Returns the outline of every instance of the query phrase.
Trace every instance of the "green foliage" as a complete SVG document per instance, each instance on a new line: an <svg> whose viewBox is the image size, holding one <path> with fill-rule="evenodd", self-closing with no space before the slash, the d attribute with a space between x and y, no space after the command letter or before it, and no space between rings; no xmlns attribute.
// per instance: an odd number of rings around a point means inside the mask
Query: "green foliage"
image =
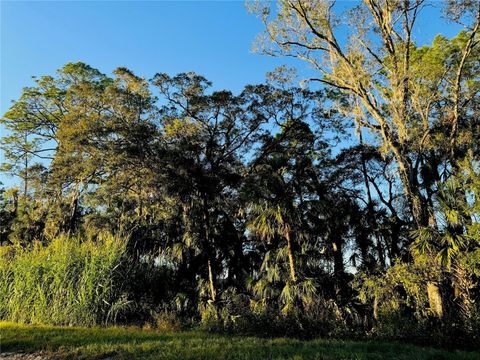
<svg viewBox="0 0 480 360"><path fill-rule="evenodd" d="M75 237L62 235L54 239L46 246L36 241L31 247L23 248L18 245L13 245L0 247L1 254L0 271L0 318L23 323L77 325L88 326L116 321L119 316L131 302L122 291L126 280L125 275L125 240L104 233L93 239L83 239L79 236Z"/></svg>
<svg viewBox="0 0 480 360"><path fill-rule="evenodd" d="M375 307L374 312L380 325L383 321L383 317L389 317L396 316L400 318L406 309L419 320L428 317L431 313L428 302L426 287L428 282L437 282L441 281L441 269L435 261L427 257L418 257L414 263L398 263L377 276L372 275L360 274L355 281L355 285L359 291L359 297L362 302L367 302L371 304Z"/></svg>

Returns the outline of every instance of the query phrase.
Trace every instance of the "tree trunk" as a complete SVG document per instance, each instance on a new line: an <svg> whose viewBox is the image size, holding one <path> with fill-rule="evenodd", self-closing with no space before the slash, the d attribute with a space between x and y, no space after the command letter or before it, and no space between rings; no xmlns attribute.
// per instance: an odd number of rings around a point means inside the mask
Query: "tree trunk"
<svg viewBox="0 0 480 360"><path fill-rule="evenodd" d="M378 297L375 293L374 297L373 306L373 317L376 322L378 319Z"/></svg>
<svg viewBox="0 0 480 360"><path fill-rule="evenodd" d="M372 265L373 265L371 260L370 262L369 249L369 241L367 233L363 229L359 229L358 228L357 233L356 241L359 248L362 260L362 264L364 268L369 269L371 269Z"/></svg>
<svg viewBox="0 0 480 360"><path fill-rule="evenodd" d="M397 162L399 163L400 176L402 183L411 211L414 222L418 228L425 227L429 225L428 207L420 191L416 171L412 169L410 164L407 165L405 161L397 158Z"/></svg>
<svg viewBox="0 0 480 360"><path fill-rule="evenodd" d="M24 196L26 197L28 193L28 175L29 177L28 170L28 158L29 157L25 156L24 167L25 167L24 180Z"/></svg>
<svg viewBox="0 0 480 360"><path fill-rule="evenodd" d="M205 199L206 198L204 195L203 202L204 238L204 248L207 254L207 263L208 277L210 297L213 302L215 302L216 298L215 278L212 264L212 260L213 256L210 241L210 225L208 209L207 202Z"/></svg>
<svg viewBox="0 0 480 360"><path fill-rule="evenodd" d="M341 238L335 233L334 236L331 246L332 245L334 265L334 273L335 287L334 285L335 292L339 300L344 296L345 284L343 255L342 244Z"/></svg>
<svg viewBox="0 0 480 360"><path fill-rule="evenodd" d="M386 266L385 256L382 244L381 243L380 239L378 236L376 244L376 248L378 256L378 259L381 267L384 269Z"/></svg>
<svg viewBox="0 0 480 360"><path fill-rule="evenodd" d="M72 198L70 208L70 214L67 226L67 231L72 231L75 229L76 225L78 209L79 194L79 190L80 182L76 182L74 188L74 190L72 194Z"/></svg>
<svg viewBox="0 0 480 360"><path fill-rule="evenodd" d="M28 166L29 162L28 155L26 152L24 155L24 195L26 198L28 191L28 175L29 177ZM28 137L25 132L24 136L24 140L25 144L28 143Z"/></svg>
<svg viewBox="0 0 480 360"><path fill-rule="evenodd" d="M13 211L15 218L18 216L18 198L19 196L17 191L16 190L13 194L13 199L14 211Z"/></svg>
<svg viewBox="0 0 480 360"><path fill-rule="evenodd" d="M394 222L391 226L391 231L390 242L391 240L390 249L390 260L391 264L395 264L396 258L400 256L400 239L401 225L398 218L399 217L395 217Z"/></svg>
<svg viewBox="0 0 480 360"><path fill-rule="evenodd" d="M370 232L378 237L377 231L377 227L375 215L375 210L373 201L370 189L370 184L368 174L367 166L366 164L367 162L364 150L364 146L362 133L362 129L359 127L358 137L359 135L359 143L361 147L361 156L362 170L367 198L367 218L368 224L370 228ZM368 256L368 250L369 240L367 232L363 232L360 245L362 256L363 265L371 270L374 265L372 261L369 261ZM380 253L378 257L381 257Z"/></svg>
<svg viewBox="0 0 480 360"><path fill-rule="evenodd" d="M287 231L286 236L288 250L288 254L290 270L290 274L291 280L295 283L297 280L295 268L295 262L294 257L293 246L289 231Z"/></svg>
<svg viewBox="0 0 480 360"><path fill-rule="evenodd" d="M334 235L333 241L332 242L332 246L334 262L334 269L335 277L341 277L344 271L343 253L342 248L342 243L340 238L338 235Z"/></svg>
<svg viewBox="0 0 480 360"><path fill-rule="evenodd" d="M209 287L210 292L210 296L212 301L215 302L216 300L216 291L214 283L214 279L212 267L210 259L209 258L207 262L208 268Z"/></svg>
<svg viewBox="0 0 480 360"><path fill-rule="evenodd" d="M463 265L457 264L453 266L452 279L452 284L454 291L454 299L457 306L458 306L464 320L468 322L472 316L472 310L474 305L474 301L470 293L470 289L474 288L474 283L470 275Z"/></svg>
<svg viewBox="0 0 480 360"><path fill-rule="evenodd" d="M435 316L439 318L443 318L444 309L443 302L440 290L438 284L433 282L428 282L427 285L427 292L429 304L430 308Z"/></svg>

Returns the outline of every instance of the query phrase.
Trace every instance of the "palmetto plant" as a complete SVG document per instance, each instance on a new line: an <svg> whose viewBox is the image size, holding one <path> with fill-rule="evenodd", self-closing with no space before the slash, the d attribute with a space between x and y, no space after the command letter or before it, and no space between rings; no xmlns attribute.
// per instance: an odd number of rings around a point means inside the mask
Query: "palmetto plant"
<svg viewBox="0 0 480 360"><path fill-rule="evenodd" d="M469 240L466 229L468 218L466 214L468 211L468 205L465 200L465 194L462 196L462 187L458 180L452 179L444 184L443 188L439 191L437 199L438 205L438 209L439 227L425 227L418 230L414 231L415 240L411 247L413 255L423 255L427 254L435 256L446 269L450 270L454 262L457 255L467 248Z"/></svg>
<svg viewBox="0 0 480 360"><path fill-rule="evenodd" d="M297 280L297 271L295 262L294 245L291 236L291 226L288 220L288 214L286 214L286 209L278 205L270 207L266 201L262 204L251 204L250 209L252 218L247 228L253 231L264 241L271 242L274 238L279 237L285 240L287 244L286 251L279 251L277 257L282 259L282 255L286 255L288 259L290 274L290 279L294 284ZM268 254L265 259L269 258Z"/></svg>
<svg viewBox="0 0 480 360"><path fill-rule="evenodd" d="M258 236L263 241L268 243L278 242L273 249L266 252L259 273L259 279L251 283L250 287L255 297L252 303L254 309L264 309L272 304L279 303L282 314L286 314L295 308L305 308L315 302L317 296L315 280L304 277L300 267L302 263L298 258L297 251L302 252L301 244L293 242L291 221L292 215L286 213L285 208L278 206L269 206L267 202L260 204L251 204L249 208L251 218L248 224L247 228ZM300 238L297 233L296 239Z"/></svg>
<svg viewBox="0 0 480 360"><path fill-rule="evenodd" d="M438 219L439 227L427 227L421 228L414 232L415 239L411 247L412 254L417 257L421 256L434 257L443 268L445 275L454 291L454 298L460 306L463 315L469 318L473 303L470 292L473 285L474 264L478 262L478 246L480 242L480 236L478 231L479 199L480 194L478 164L470 154L462 163L460 175L452 178L445 182L438 193L436 214ZM432 287L429 283L429 298ZM435 295L438 299L441 295Z"/></svg>

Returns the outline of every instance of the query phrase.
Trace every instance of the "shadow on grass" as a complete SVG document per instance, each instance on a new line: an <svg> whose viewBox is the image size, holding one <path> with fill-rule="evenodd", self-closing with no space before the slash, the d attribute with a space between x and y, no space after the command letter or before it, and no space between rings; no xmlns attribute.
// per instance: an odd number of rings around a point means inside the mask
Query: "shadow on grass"
<svg viewBox="0 0 480 360"><path fill-rule="evenodd" d="M41 351L52 354L59 358L78 359L243 359L402 359L449 359L480 359L480 353L457 351L453 352L398 343L382 342L326 340L319 339L308 341L281 338L269 339L250 337L226 336L213 335L201 332L164 333L133 328L78 328L18 325L10 323L0 323L0 350L4 352L34 352Z"/></svg>

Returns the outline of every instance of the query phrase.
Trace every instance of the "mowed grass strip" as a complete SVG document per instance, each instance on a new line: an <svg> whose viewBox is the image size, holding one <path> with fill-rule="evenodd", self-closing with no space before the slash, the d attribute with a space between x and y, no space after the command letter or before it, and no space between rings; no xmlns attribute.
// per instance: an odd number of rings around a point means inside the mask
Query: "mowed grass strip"
<svg viewBox="0 0 480 360"><path fill-rule="evenodd" d="M458 351L454 352L399 343L368 341L345 341L320 339L307 341L281 338L267 339L254 337L224 336L195 331L172 333L164 333L152 330L143 330L136 328L87 328L21 325L0 321L0 352L41 352L63 359L232 359L374 359L443 359L447 360L462 359L480 359L480 353Z"/></svg>

